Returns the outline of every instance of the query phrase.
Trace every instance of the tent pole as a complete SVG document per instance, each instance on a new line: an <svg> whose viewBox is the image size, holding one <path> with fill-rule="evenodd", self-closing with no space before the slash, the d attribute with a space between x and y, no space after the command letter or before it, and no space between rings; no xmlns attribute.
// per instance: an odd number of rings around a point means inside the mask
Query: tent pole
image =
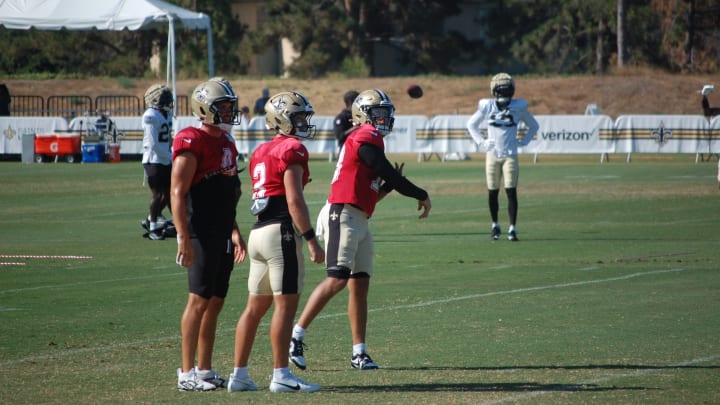
<svg viewBox="0 0 720 405"><path fill-rule="evenodd" d="M214 68L214 58L213 45L212 32L211 23L209 20L207 30L207 36L208 58L208 69L209 77L215 77Z"/></svg>
<svg viewBox="0 0 720 405"><path fill-rule="evenodd" d="M173 106L173 110L174 116L177 116L178 110L177 101L176 78L176 70L174 30L174 19L170 14L169 19L168 44L168 79L167 77L168 86L171 86L174 100Z"/></svg>

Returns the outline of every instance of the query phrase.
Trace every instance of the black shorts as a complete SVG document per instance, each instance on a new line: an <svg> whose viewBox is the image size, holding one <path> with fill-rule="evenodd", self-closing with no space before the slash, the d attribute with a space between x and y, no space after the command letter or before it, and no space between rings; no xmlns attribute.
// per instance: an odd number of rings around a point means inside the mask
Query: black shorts
<svg viewBox="0 0 720 405"><path fill-rule="evenodd" d="M169 189L171 184L171 165L153 164L145 163L143 166L146 175L148 179L148 184L150 188L160 190L165 189Z"/></svg>
<svg viewBox="0 0 720 405"><path fill-rule="evenodd" d="M234 266L234 248L230 239L198 239L191 239L194 252L193 264L188 269L188 279L189 291L206 299L213 297L225 298L228 292L230 276Z"/></svg>

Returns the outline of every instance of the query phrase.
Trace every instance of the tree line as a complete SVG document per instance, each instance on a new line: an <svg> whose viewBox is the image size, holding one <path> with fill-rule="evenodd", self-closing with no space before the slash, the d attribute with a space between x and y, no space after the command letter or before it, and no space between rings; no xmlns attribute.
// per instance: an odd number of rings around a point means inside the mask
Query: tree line
<svg viewBox="0 0 720 405"><path fill-rule="evenodd" d="M289 39L300 56L287 70L294 77L310 78L336 74L353 77L376 76L373 62L378 43L395 49L407 74L464 74L459 67L471 64L478 75L504 70L513 73L556 74L601 74L617 66L647 66L673 72L715 73L720 69L720 4L715 0L574 0L562 2L551 0L484 0L471 1L449 0L267 0L263 6L268 19L254 32L237 22L231 12L232 0L166 0L180 6L208 14L212 18L216 74L231 75L247 74L251 57L275 48L283 38ZM8 75L116 76L141 77L152 75L148 62L153 52L153 43L165 46L163 31L66 31L61 35L53 31L0 29L0 74ZM205 32L175 30L179 77L199 77L207 72ZM445 22L469 9L473 10L473 34L462 32Z"/></svg>

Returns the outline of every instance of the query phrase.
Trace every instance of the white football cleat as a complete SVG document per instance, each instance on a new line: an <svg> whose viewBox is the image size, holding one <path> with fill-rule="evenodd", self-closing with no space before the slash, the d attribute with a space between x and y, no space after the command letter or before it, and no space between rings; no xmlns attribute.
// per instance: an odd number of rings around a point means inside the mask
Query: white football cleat
<svg viewBox="0 0 720 405"><path fill-rule="evenodd" d="M197 376L194 368L184 374L179 367L177 370L178 380L177 387L179 391L209 391L217 389L215 385L200 379Z"/></svg>
<svg viewBox="0 0 720 405"><path fill-rule="evenodd" d="M269 388L271 392L276 393L289 392L293 393L302 392L314 392L320 390L320 385L310 383L306 382L290 373L289 376L279 379L272 377Z"/></svg>

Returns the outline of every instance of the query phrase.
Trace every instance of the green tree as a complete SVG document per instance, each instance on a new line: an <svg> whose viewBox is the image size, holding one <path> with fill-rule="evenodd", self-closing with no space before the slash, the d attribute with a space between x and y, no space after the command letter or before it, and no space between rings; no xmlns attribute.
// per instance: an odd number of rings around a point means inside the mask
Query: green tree
<svg viewBox="0 0 720 405"><path fill-rule="evenodd" d="M170 2L185 8L205 13L211 18L212 28L215 70L216 75L240 74L245 73L249 64L249 59L247 54L241 51L247 28L234 19L231 9L233 1L229 0L170 0ZM179 75L189 77L201 77L208 74L207 56L207 36L205 31L180 30L176 29L176 59Z"/></svg>
<svg viewBox="0 0 720 405"><path fill-rule="evenodd" d="M661 40L660 53L665 56L670 67L674 70L694 72L713 72L718 70L718 61L720 57L720 6L716 0L685 0L681 1L673 0L653 0L652 4L659 17L661 28Z"/></svg>
<svg viewBox="0 0 720 405"><path fill-rule="evenodd" d="M251 35L252 49L259 54L270 48L275 48L284 38L291 42L295 51L300 55L289 68L289 73L294 76L303 77L314 77L322 75L329 71L337 71L344 59L349 56L353 45L348 35L354 25L352 21L345 12L341 1L281 0L268 0L265 7L269 20L256 32Z"/></svg>
<svg viewBox="0 0 720 405"><path fill-rule="evenodd" d="M372 68L375 44L383 44L400 52L400 63L409 66L409 73L451 73L452 60L460 58L467 54L464 39L456 32L444 33L442 22L446 17L461 12L455 0L438 1L420 0L399 1L395 0L326 0L322 1L302 0L269 0L265 6L270 19L253 37L253 45L256 52L275 45L284 38L289 39L300 56L289 68L289 74L302 77L315 77L340 69L344 61L360 59Z"/></svg>

